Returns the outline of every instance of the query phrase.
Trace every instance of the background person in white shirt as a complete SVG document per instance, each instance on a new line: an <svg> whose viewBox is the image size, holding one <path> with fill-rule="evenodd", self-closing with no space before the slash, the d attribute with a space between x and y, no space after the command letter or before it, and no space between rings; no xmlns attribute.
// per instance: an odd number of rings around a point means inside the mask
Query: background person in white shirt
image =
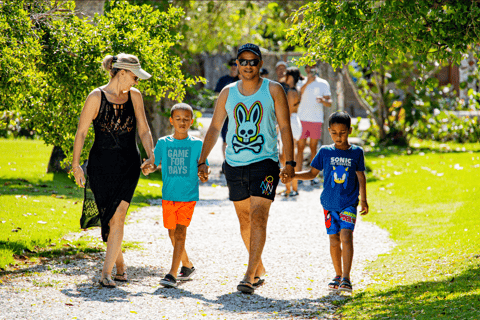
<svg viewBox="0 0 480 320"><path fill-rule="evenodd" d="M307 74L307 79L302 86L300 90L301 99L298 111L298 116L300 119L302 126L302 134L298 142L297 165L296 170L302 170L303 164L303 152L308 138L310 139L309 144L311 152L309 164L312 161L317 152L318 141L321 137L324 118L324 112L323 107L330 107L332 103L331 96L330 87L327 81L321 78L316 75L316 66L307 66L304 67Z"/></svg>

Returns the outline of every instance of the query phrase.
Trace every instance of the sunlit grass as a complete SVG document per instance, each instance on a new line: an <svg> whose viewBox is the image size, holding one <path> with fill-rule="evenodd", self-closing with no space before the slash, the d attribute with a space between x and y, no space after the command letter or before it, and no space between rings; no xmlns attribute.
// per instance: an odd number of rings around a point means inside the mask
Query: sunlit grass
<svg viewBox="0 0 480 320"><path fill-rule="evenodd" d="M412 151L395 149L367 155L367 164L370 170L367 187L371 212L365 219L389 231L397 246L390 252L371 264L369 271L377 282L362 292L357 292L352 300L348 300L340 312L352 319L478 319L480 307L480 220L478 195L480 191L480 151L479 144L460 145L419 142Z"/></svg>
<svg viewBox="0 0 480 320"><path fill-rule="evenodd" d="M16 140L0 139L0 152L2 156L0 160L0 268L4 268L14 263L20 263L27 257L29 262L36 257L51 257L56 255L103 250L105 248L98 239L82 239L74 241L65 240L64 236L69 233L81 231L79 222L83 203L83 189L78 188L72 180L65 174L47 174L46 170L52 147L47 146L40 140ZM148 200L161 197L161 179L159 174L154 174L147 178L142 176L135 193L129 212L136 210L140 207L148 205ZM131 245L133 249L139 245Z"/></svg>

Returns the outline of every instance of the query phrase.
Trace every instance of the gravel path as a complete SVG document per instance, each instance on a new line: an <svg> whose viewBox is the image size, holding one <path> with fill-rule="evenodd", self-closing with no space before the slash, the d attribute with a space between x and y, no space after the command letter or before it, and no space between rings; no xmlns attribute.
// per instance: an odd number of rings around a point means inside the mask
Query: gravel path
<svg viewBox="0 0 480 320"><path fill-rule="evenodd" d="M329 253L329 245L323 221L323 212L319 203L320 188L305 184L299 188L300 195L293 199L285 199L278 195L271 208L266 243L263 256L266 269L265 284L252 295L243 295L236 291L236 286L246 270L248 256L240 235L238 221L232 204L228 200L228 192L224 178L219 174L221 159L221 143L217 143L209 160L212 166L212 177L208 184L201 185L200 196L188 233L186 246L188 254L198 271L193 280L180 285L178 289L166 289L159 285L159 281L169 269L173 250L162 222L161 201L155 202L150 206L129 214L129 222L125 228L125 240L142 242L143 250L127 250L124 256L128 267L129 283L120 285L115 289L103 289L98 285L104 256L104 252L73 260L68 265L57 260L30 268L28 273L14 274L3 278L0 284L0 319L206 319L269 319L274 318L297 319L335 319L335 305L331 302L344 297L327 292L327 283L334 275ZM372 281L364 268L365 264L391 249L392 244L386 231L360 219L355 230L355 253L352 277L354 289L359 289ZM74 236L89 235L100 238L99 229L93 229ZM204 120L206 129L209 119ZM280 185L277 191L285 188Z"/></svg>

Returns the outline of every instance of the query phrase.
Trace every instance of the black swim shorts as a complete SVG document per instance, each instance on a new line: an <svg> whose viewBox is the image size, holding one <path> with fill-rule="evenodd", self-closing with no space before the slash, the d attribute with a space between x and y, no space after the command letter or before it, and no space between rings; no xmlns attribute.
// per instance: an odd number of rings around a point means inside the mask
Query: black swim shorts
<svg viewBox="0 0 480 320"><path fill-rule="evenodd" d="M229 190L229 199L232 201L242 201L252 196L256 196L274 200L277 186L279 182L279 174L280 172L279 163L271 159L267 159L244 166L232 167L225 160L224 165L225 176Z"/></svg>

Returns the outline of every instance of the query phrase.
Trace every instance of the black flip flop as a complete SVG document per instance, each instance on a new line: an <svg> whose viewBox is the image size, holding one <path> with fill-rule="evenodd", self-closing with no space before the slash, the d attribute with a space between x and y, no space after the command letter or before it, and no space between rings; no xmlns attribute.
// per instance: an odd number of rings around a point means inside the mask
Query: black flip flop
<svg viewBox="0 0 480 320"><path fill-rule="evenodd" d="M115 282L111 279L105 277L100 280L99 279L99 283L100 283L102 287L107 288L116 288ZM106 280L107 284L104 283L104 280ZM108 283L113 283L113 285L112 285Z"/></svg>
<svg viewBox="0 0 480 320"><path fill-rule="evenodd" d="M243 293L252 294L255 290L255 289L250 282L246 281L240 281L240 283L237 287L237 290Z"/></svg>
<svg viewBox="0 0 480 320"><path fill-rule="evenodd" d="M265 283L265 279L261 279L260 277L255 277L254 279L257 281L253 283L253 287L255 287L255 288L260 286L263 285L264 281Z"/></svg>
<svg viewBox="0 0 480 320"><path fill-rule="evenodd" d="M125 272L122 274L116 274L113 280L115 281L122 282L128 282L127 273ZM126 279L121 279L117 277L123 277Z"/></svg>

